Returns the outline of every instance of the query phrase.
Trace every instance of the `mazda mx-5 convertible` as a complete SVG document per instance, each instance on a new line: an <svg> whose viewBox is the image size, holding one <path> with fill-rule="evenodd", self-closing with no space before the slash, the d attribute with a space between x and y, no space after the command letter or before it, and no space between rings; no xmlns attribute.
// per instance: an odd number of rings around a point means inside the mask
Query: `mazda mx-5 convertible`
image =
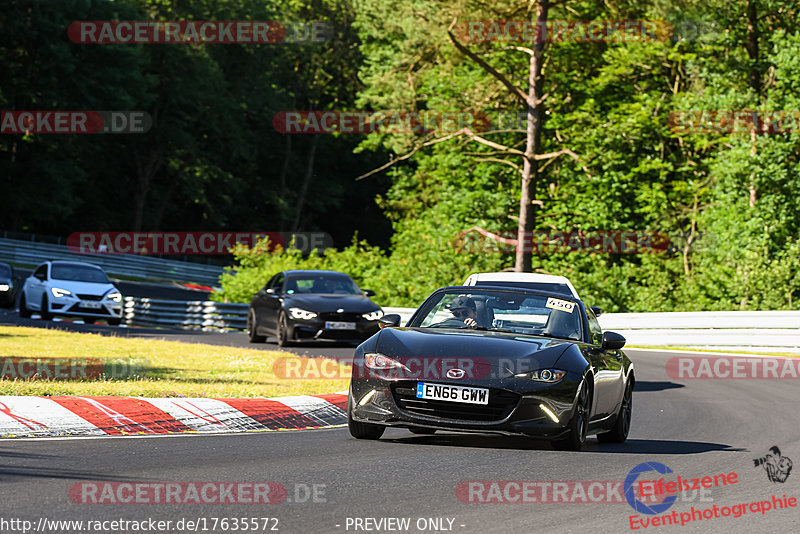
<svg viewBox="0 0 800 534"><path fill-rule="evenodd" d="M432 434L437 430L524 435L551 441L557 449L580 450L588 435L595 434L600 442L625 442L630 428L635 366L621 350L626 341L619 333L603 332L593 312L578 299L556 294L515 288L462 286L439 289L426 299L405 327L399 327L400 315L390 314L379 320L383 329L360 345L355 352L348 407L348 424L351 435L360 439L379 439L387 426L404 427L417 434Z"/></svg>

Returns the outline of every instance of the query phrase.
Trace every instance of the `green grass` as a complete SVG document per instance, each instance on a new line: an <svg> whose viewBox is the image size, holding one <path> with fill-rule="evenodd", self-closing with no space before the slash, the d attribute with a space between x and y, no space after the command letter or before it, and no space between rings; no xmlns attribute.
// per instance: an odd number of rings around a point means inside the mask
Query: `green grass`
<svg viewBox="0 0 800 534"><path fill-rule="evenodd" d="M800 354L794 353L770 352L762 352L733 350L709 349L693 347L677 346L645 346L635 345L627 346L624 348L637 349L649 349L671 351L705 352L714 353L725 353L751 355L760 355L786 357L800 357Z"/></svg>
<svg viewBox="0 0 800 534"><path fill-rule="evenodd" d="M0 358L1 362L0 395L110 395L156 397L266 397L329 393L347 390L350 376L339 372L325 375L334 379L288 379L274 374L273 365L284 358L292 358L295 366L317 368L326 360L302 358L283 352L183 343L170 341L117 337L67 332L51 329L0 326ZM12 362L7 358L65 359L71 361L101 360L106 369L133 369L132 375L111 379L106 375L93 379L10 378L5 366ZM329 361L327 369L334 369Z"/></svg>

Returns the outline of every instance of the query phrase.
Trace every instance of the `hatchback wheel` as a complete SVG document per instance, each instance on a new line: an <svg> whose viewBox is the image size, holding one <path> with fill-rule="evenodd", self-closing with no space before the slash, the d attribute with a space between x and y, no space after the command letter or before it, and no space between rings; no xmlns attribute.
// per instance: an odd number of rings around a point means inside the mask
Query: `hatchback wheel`
<svg viewBox="0 0 800 534"><path fill-rule="evenodd" d="M45 294L42 298L40 315L42 320L51 320L53 316L48 310L49 306L47 298Z"/></svg>

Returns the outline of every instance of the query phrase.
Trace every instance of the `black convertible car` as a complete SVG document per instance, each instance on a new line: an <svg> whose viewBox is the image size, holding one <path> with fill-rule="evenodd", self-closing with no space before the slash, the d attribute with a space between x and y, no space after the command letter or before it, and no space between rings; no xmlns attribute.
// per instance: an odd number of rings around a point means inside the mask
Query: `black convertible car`
<svg viewBox="0 0 800 534"><path fill-rule="evenodd" d="M250 305L247 322L247 334L251 343L263 343L268 335L276 335L280 347L296 341L327 339L364 341L379 330L378 320L384 315L382 309L369 299L375 293L370 290L363 290L346 274L333 271L303 270L293 270L278 273L255 295Z"/></svg>
<svg viewBox="0 0 800 534"><path fill-rule="evenodd" d="M550 440L557 449L580 450L588 434L596 434L600 442L624 442L628 435L631 419L634 366L621 350L626 340L615 332L603 332L593 312L577 299L558 294L512 288L458 287L440 288L423 303L405 327L399 327L400 315L386 315L381 320L382 331L361 344L355 352L348 407L348 422L351 435L360 439L379 439L387 426L405 427L418 434L433 434L437 429L530 436Z"/></svg>

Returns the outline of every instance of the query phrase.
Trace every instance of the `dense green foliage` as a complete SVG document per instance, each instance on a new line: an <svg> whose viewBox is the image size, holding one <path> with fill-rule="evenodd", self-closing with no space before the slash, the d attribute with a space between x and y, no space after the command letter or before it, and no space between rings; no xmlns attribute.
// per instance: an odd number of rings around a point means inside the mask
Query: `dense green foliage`
<svg viewBox="0 0 800 534"><path fill-rule="evenodd" d="M96 135L91 142L67 136L0 137L0 172L15 203L0 215L5 226L43 231L60 226L115 229L131 224L138 181L130 154L134 142L159 158L142 218L142 227L156 229L288 229L293 219L311 136L282 136L272 129L269 119L279 109L431 110L513 115L525 110L507 88L454 46L446 32L454 20L532 20L535 3L519 2L353 0L349 4L318 0L309 5L292 2L182 2L133 0L109 3L72 0L68 2L11 2L2 16L0 103L3 109L72 108L161 110L167 127L137 141ZM673 239L670 251L649 254L551 253L534 256L534 271L568 275L586 300L610 311L645 311L797 308L800 292L799 134L697 133L671 130L669 115L680 111L777 110L800 112L800 4L795 0L680 1L566 0L551 7L549 17L555 20L667 20L675 30L657 42L552 42L545 45L544 90L547 94L542 153L570 150L576 157L564 155L543 161L536 192L536 229L562 232L623 230L667 234ZM505 236L516 231L522 158L459 135L443 140L452 131L421 134L320 135L316 172L303 209L304 230L323 229L351 246L305 258L295 251L237 251L238 274L223 276L221 299L247 302L275 271L287 268L325 268L348 272L383 305L416 305L437 286L459 283L472 272L512 268L513 254L463 248L474 225ZM326 19L336 22L337 39L318 48L228 45L93 47L71 44L53 30L74 19L135 18L143 14L160 18ZM466 47L527 92L530 43L462 42ZM523 150L526 133L518 127L479 133L492 142ZM359 175L413 151L413 155L380 172L354 182ZM295 181L282 185L280 174L288 148ZM36 24L28 24L30 4L37 5ZM36 196L43 187L52 193L49 199Z"/></svg>

